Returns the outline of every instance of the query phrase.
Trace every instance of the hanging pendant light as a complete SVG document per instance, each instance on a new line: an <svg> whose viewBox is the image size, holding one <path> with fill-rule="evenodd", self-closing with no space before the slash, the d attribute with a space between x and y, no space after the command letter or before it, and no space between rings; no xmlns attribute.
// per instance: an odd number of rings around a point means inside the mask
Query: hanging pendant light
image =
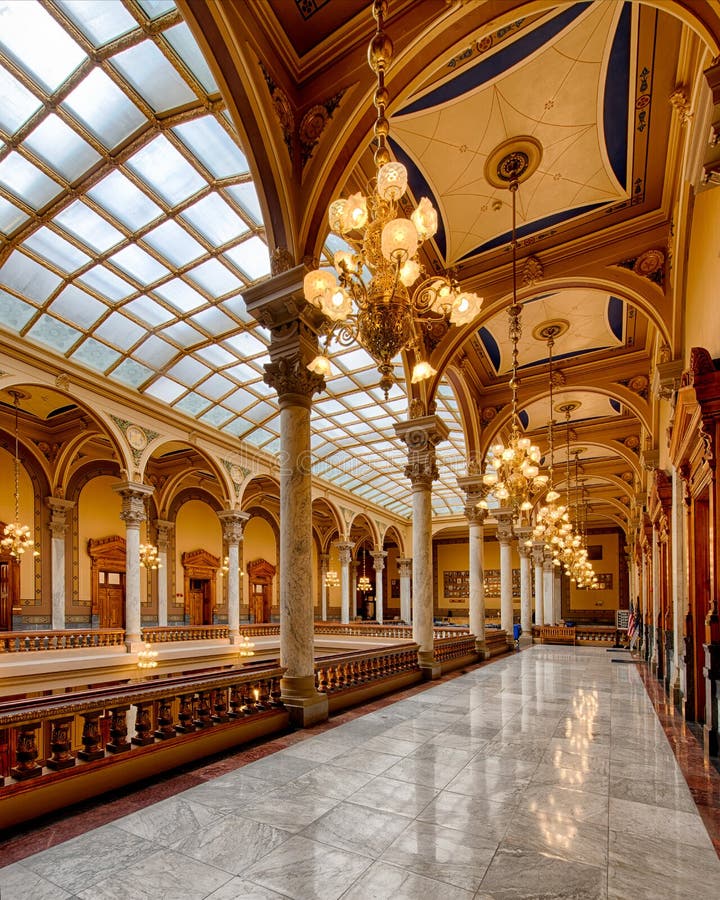
<svg viewBox="0 0 720 900"><path fill-rule="evenodd" d="M8 394L13 397L15 416L14 420L15 424L14 485L14 495L15 517L14 522L7 524L4 529L3 536L0 540L0 548L18 561L26 552L33 551L34 556L39 556L39 552L34 549L34 541L30 527L20 523L19 508L19 400L27 396L20 391L11 389Z"/></svg>
<svg viewBox="0 0 720 900"><path fill-rule="evenodd" d="M528 517L533 505L533 499L547 484L549 476L540 474L539 465L542 455L538 446L532 444L529 438L522 436L518 407L518 345L522 335L521 322L522 309L517 297L517 194L520 183L532 175L539 164L542 153L539 143L534 138L524 137L504 142L490 154L485 170L486 178L492 186L509 189L512 199L512 226L511 239L512 261L512 305L508 308L509 336L512 347L511 377L509 384L511 391L511 431L508 445L499 442L491 446L483 481L500 505L511 509L516 520L521 521Z"/></svg>
<svg viewBox="0 0 720 900"><path fill-rule="evenodd" d="M372 589L370 578L366 574L365 563L366 559L365 554L365 548L363 545L362 552L362 574L358 580L357 587L361 592L366 593Z"/></svg>
<svg viewBox="0 0 720 900"><path fill-rule="evenodd" d="M140 565L149 570L157 570L162 568L159 557L158 547L148 541L148 543L140 543L139 548L139 559ZM147 530L149 534L149 525L146 525ZM147 513L146 520L147 522Z"/></svg>
<svg viewBox="0 0 720 900"><path fill-rule="evenodd" d="M423 322L441 317L450 325L462 326L475 319L483 300L472 292L463 291L452 274L426 274L417 254L419 247L437 233L439 215L428 198L422 197L409 219L404 217L400 202L409 185L405 165L391 159L387 144L389 123L385 113L389 97L384 81L393 51L393 44L382 28L388 0L373 0L373 13L377 26L368 49L369 64L377 79L374 101L377 112L373 141L376 176L367 187L367 196L360 193L331 202L328 212L330 231L345 242L350 250L338 250L333 257L334 271L322 268L309 272L304 281L304 298L325 315L321 332L325 337L323 352L308 365L309 370L327 377L331 372L329 346L334 339L343 347L356 340L376 362L385 397L395 382L392 359L403 350L411 352L416 361L411 378L413 384L438 374L424 357Z"/></svg>

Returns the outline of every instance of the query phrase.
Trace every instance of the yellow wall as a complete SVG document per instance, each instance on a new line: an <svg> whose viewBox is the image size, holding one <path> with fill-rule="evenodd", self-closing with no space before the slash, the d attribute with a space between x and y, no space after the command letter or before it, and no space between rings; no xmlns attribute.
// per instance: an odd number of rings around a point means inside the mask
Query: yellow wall
<svg viewBox="0 0 720 900"><path fill-rule="evenodd" d="M469 571L469 548L468 541L455 544L448 544L442 543L437 545L437 611L442 615L446 615L449 609L453 615L468 616L468 599L444 598L444 572L449 571ZM484 540L484 566L486 570L491 569L500 570L500 551L499 544L495 538ZM485 603L488 610L499 610L500 602L499 596L487 596ZM516 548L512 544L512 569L519 569L520 563ZM515 596L514 601L515 606L519 609L519 596Z"/></svg>
<svg viewBox="0 0 720 900"><path fill-rule="evenodd" d="M248 587L247 564L258 559L263 559L277 567L276 539L271 525L264 519L254 516L248 522L244 529L243 546L243 568L244 574L242 578L242 603L245 608L243 613L246 617L249 600ZM278 574L276 573L272 588L272 603L271 608L273 616L279 615L278 596Z"/></svg>
<svg viewBox="0 0 720 900"><path fill-rule="evenodd" d="M692 216L691 235L688 260L686 268L687 274L684 353L685 363L689 362L689 349L695 346L706 348L714 359L720 357L720 317L717 313L717 294L720 283L720 190L710 189L696 194Z"/></svg>
<svg viewBox="0 0 720 900"><path fill-rule="evenodd" d="M98 539L116 535L125 538L125 525L120 517L122 506L122 499L111 487L119 482L116 476L99 476L88 482L82 489L79 496L77 510L79 526L79 598L85 609L91 602L91 560L87 551L88 539ZM145 579L141 579L141 587L145 589ZM146 535L143 529L142 536Z"/></svg>
<svg viewBox="0 0 720 900"><path fill-rule="evenodd" d="M602 560L592 560L593 568L596 574L608 573L612 575L613 588L609 590L578 590L571 582L570 587L570 608L577 610L598 610L606 609L617 610L619 606L620 587L619 583L620 571L619 548L619 537L617 533L607 534L591 534L587 534L586 541L587 546L602 546Z"/></svg>
<svg viewBox="0 0 720 900"><path fill-rule="evenodd" d="M190 500L182 505L177 514L175 526L175 576L176 594L175 598L169 597L168 607L171 617L183 614L185 603L184 592L184 572L181 560L183 553L202 549L217 557L222 561L223 555L222 527L216 514L210 506L200 500ZM223 585L219 577L216 582L216 601L222 597Z"/></svg>

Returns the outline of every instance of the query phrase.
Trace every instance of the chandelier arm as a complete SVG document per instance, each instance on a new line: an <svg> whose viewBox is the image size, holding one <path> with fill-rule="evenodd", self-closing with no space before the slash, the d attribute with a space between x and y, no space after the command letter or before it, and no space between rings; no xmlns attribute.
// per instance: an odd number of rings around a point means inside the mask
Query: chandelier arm
<svg viewBox="0 0 720 900"><path fill-rule="evenodd" d="M19 523L19 418L19 398L16 392L14 399L15 415L15 450L14 469L15 511L15 522Z"/></svg>
<svg viewBox="0 0 720 900"><path fill-rule="evenodd" d="M554 421L553 416L554 412L553 401L553 373L552 369L553 363L553 359L552 354L554 342L552 335L550 335L547 342L549 358L548 362L549 368L549 388L550 410L550 416L548 425L549 445L550 454L549 459L549 484L551 491L553 487L554 451Z"/></svg>

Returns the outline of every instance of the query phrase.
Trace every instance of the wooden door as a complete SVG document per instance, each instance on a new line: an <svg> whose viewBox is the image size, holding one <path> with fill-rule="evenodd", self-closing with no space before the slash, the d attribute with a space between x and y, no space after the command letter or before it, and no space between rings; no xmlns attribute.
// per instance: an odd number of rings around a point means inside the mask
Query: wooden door
<svg viewBox="0 0 720 900"><path fill-rule="evenodd" d="M97 593L98 603L99 628L125 628L125 596L124 573L99 570L98 575Z"/></svg>
<svg viewBox="0 0 720 900"><path fill-rule="evenodd" d="M202 625L211 624L211 618L209 580L203 579L191 578L189 583L188 602L188 609L190 621L189 625Z"/></svg>
<svg viewBox="0 0 720 900"><path fill-rule="evenodd" d="M268 623L270 620L270 599L269 595L270 589L270 585L261 583L254 583L252 586L252 594L250 599L251 609L251 615L254 622L258 624L263 623Z"/></svg>

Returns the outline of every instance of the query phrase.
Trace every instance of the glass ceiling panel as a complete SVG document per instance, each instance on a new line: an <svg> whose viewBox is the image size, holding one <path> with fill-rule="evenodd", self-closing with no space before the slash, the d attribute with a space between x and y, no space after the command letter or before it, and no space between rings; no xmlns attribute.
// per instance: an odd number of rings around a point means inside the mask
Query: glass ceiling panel
<svg viewBox="0 0 720 900"><path fill-rule="evenodd" d="M24 254L14 251L0 269L0 286L8 288L37 303L44 303L62 280L57 275L47 270Z"/></svg>
<svg viewBox="0 0 720 900"><path fill-rule="evenodd" d="M9 201L0 196L0 230L8 235L24 222L28 220L29 216L23 211Z"/></svg>
<svg viewBox="0 0 720 900"><path fill-rule="evenodd" d="M216 118L212 116L207 116L177 126L174 131L186 146L190 148L215 178L224 178L248 173L249 169L247 159Z"/></svg>
<svg viewBox="0 0 720 900"><path fill-rule="evenodd" d="M241 282L231 274L228 268L223 265L218 260L212 259L190 270L187 274L189 278L210 294L217 297L230 292L239 290L242 286Z"/></svg>
<svg viewBox="0 0 720 900"><path fill-rule="evenodd" d="M126 359L110 373L110 377L131 388L138 388L143 384L154 374L153 370L131 359Z"/></svg>
<svg viewBox="0 0 720 900"><path fill-rule="evenodd" d="M144 235L143 240L175 266L181 267L186 265L203 255L206 250L191 235L174 220L167 220L156 228Z"/></svg>
<svg viewBox="0 0 720 900"><path fill-rule="evenodd" d="M40 256L54 264L58 268L67 273L73 272L90 262L91 258L73 245L46 227L43 227L30 236L22 245L34 251L36 255Z"/></svg>
<svg viewBox="0 0 720 900"><path fill-rule="evenodd" d="M192 316L192 321L202 328L209 334L213 336L217 336L226 333L236 327L233 320L216 307L212 307Z"/></svg>
<svg viewBox="0 0 720 900"><path fill-rule="evenodd" d="M257 192L254 186L251 182L246 182L239 185L230 186L226 188L229 195L236 200L243 210L248 213L256 224L263 223L262 214Z"/></svg>
<svg viewBox="0 0 720 900"><path fill-rule="evenodd" d="M123 239L123 234L79 199L56 215L54 221L97 253L104 253Z"/></svg>
<svg viewBox="0 0 720 900"><path fill-rule="evenodd" d="M189 312L207 304L207 300L195 289L179 278L175 278L154 289L153 291L181 312Z"/></svg>
<svg viewBox="0 0 720 900"><path fill-rule="evenodd" d="M137 28L137 22L121 4L109 3L105 0L56 0L56 3L80 29L95 47L99 47L112 40Z"/></svg>
<svg viewBox="0 0 720 900"><path fill-rule="evenodd" d="M175 3L171 0L138 0L138 5L141 7L151 20L159 17L176 8Z"/></svg>
<svg viewBox="0 0 720 900"><path fill-rule="evenodd" d="M14 331L19 332L27 323L37 311L31 305L22 300L11 295L0 289L0 326Z"/></svg>
<svg viewBox="0 0 720 900"><path fill-rule="evenodd" d="M133 355L139 359L140 361L156 368L162 368L176 356L177 350L158 336L152 335L139 347L135 350Z"/></svg>
<svg viewBox="0 0 720 900"><path fill-rule="evenodd" d="M14 150L0 164L0 183L10 192L38 211L62 191L62 186L52 179Z"/></svg>
<svg viewBox="0 0 720 900"><path fill-rule="evenodd" d="M270 259L267 245L259 236L253 236L242 243L226 251L225 255L240 267L250 280L254 280L270 274Z"/></svg>
<svg viewBox="0 0 720 900"><path fill-rule="evenodd" d="M162 210L157 204L119 171L115 171L88 191L88 195L120 222L132 230L138 230L160 216Z"/></svg>
<svg viewBox="0 0 720 900"><path fill-rule="evenodd" d="M146 387L145 392L146 393L165 403L171 403L185 392L185 388L176 382L162 376L150 385Z"/></svg>
<svg viewBox="0 0 720 900"><path fill-rule="evenodd" d="M111 344L125 351L137 343L146 334L144 329L119 312L114 312L96 329L95 334Z"/></svg>
<svg viewBox="0 0 720 900"><path fill-rule="evenodd" d="M68 350L82 336L81 332L59 321L48 315L43 315L29 330L28 335L34 340L62 353Z"/></svg>
<svg viewBox="0 0 720 900"><path fill-rule="evenodd" d="M25 0L21 2L11 2L4 0L0 4L0 15L2 22L0 33L0 45L17 61L22 65L39 85L51 92L55 91L86 57L85 53L64 29L34 0Z"/></svg>
<svg viewBox="0 0 720 900"><path fill-rule="evenodd" d="M61 105L68 110L93 133L102 144L109 149L114 148L141 127L145 120L143 113L127 95L99 68L94 68L63 101Z"/></svg>
<svg viewBox="0 0 720 900"><path fill-rule="evenodd" d="M56 115L51 113L30 134L23 143L41 159L69 182L73 182L99 161L101 157L94 148Z"/></svg>
<svg viewBox="0 0 720 900"><path fill-rule="evenodd" d="M168 375L177 380L188 387L190 387L211 374L211 369L197 360L188 356L179 361L168 371Z"/></svg>
<svg viewBox="0 0 720 900"><path fill-rule="evenodd" d="M161 112L190 103L196 96L186 82L154 43L149 40L130 48L112 57L112 64L156 112Z"/></svg>
<svg viewBox="0 0 720 900"><path fill-rule="evenodd" d="M247 358L256 356L259 354L267 354L267 345L249 332L242 332L226 340L225 343L230 346L242 356Z"/></svg>
<svg viewBox="0 0 720 900"><path fill-rule="evenodd" d="M68 284L50 305L50 311L58 317L66 320L77 327L83 329L88 329L98 321L108 308L104 304L73 284Z"/></svg>
<svg viewBox="0 0 720 900"><path fill-rule="evenodd" d="M218 91L217 85L211 71L204 58L188 27L184 22L167 30L164 35L167 40L199 81L203 88L210 94Z"/></svg>
<svg viewBox="0 0 720 900"><path fill-rule="evenodd" d="M197 201L182 212L181 217L185 219L204 237L215 245L222 245L246 233L249 229L248 225L235 213L229 205L216 194L212 194Z"/></svg>
<svg viewBox="0 0 720 900"><path fill-rule="evenodd" d="M105 297L111 302L116 302L128 296L134 292L134 288L127 282L102 265L97 265L80 276L79 280Z"/></svg>
<svg viewBox="0 0 720 900"><path fill-rule="evenodd" d="M174 409L191 416L196 416L209 406L211 401L194 393L189 393L174 404Z"/></svg>
<svg viewBox="0 0 720 900"><path fill-rule="evenodd" d="M126 272L130 276L145 285L156 282L170 274L169 270L150 255L135 244L130 244L121 250L109 257L109 261Z"/></svg>
<svg viewBox="0 0 720 900"><path fill-rule="evenodd" d="M163 335L183 348L187 348L204 340L203 335L190 326L188 323L181 321L163 328Z"/></svg>
<svg viewBox="0 0 720 900"><path fill-rule="evenodd" d="M8 70L0 67L0 95L2 99L0 106L0 128L9 135L13 135L42 105L39 99L13 76Z"/></svg>
<svg viewBox="0 0 720 900"><path fill-rule="evenodd" d="M164 135L160 135L128 160L128 167L143 179L154 192L158 196L170 204L175 205L185 200L206 186L206 182L169 141Z"/></svg>
<svg viewBox="0 0 720 900"><path fill-rule="evenodd" d="M124 306L124 311L131 314L149 327L153 328L166 323L173 319L174 315L159 304L153 300L146 296L141 296L130 302Z"/></svg>
<svg viewBox="0 0 720 900"><path fill-rule="evenodd" d="M217 400L224 396L234 389L235 385L228 379L221 375L216 373L202 383L197 388L198 392L214 400Z"/></svg>
<svg viewBox="0 0 720 900"><path fill-rule="evenodd" d="M108 369L117 361L120 356L119 352L111 349L92 338L87 338L71 356L70 358L76 361L100 372L104 372Z"/></svg>

